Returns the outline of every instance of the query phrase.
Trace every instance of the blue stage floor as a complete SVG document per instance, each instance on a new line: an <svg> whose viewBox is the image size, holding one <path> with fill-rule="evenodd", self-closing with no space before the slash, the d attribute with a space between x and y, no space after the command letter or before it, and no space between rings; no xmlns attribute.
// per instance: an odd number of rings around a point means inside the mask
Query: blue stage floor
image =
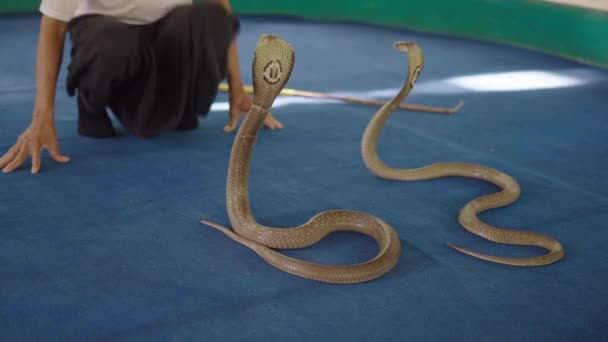
<svg viewBox="0 0 608 342"><path fill-rule="evenodd" d="M516 268L479 261L446 247L448 242L489 254L520 256L544 253L540 249L495 245L466 232L457 222L458 210L472 198L494 191L496 187L479 181L457 178L411 183L388 182L372 177L360 158L360 139L374 107L305 101L278 106L273 113L286 125L282 131L262 131L254 156L250 180L252 208L260 223L277 226L297 226L321 211L336 209L360 210L378 216L394 226L402 240L403 254L397 267L379 280L352 286L332 286L294 277L274 268L220 232L199 223L202 218L228 224L225 206L225 178L233 136L222 131L228 114L220 108L227 96L220 95L217 106L194 132L168 134L149 140L126 136L108 140L87 139L76 135L76 102L65 94L65 63L62 69L55 114L61 150L73 160L67 165L56 164L45 154L40 175L30 175L29 165L0 179L0 340L7 341L459 341L601 341L608 332L608 185L604 173L608 167L608 72L569 61L503 46L360 25L310 22L272 18L243 18L240 51L243 75L248 83L254 46L260 33L273 33L291 42L296 51L296 66L288 88L365 94L401 87L406 71L406 56L391 47L396 40L414 40L424 49L425 70L407 102L448 107L464 99L465 105L454 117L399 111L389 121L379 142L379 153L391 166L409 168L441 161L475 162L502 170L520 181L523 196L509 207L482 214L482 219L495 225L543 233L563 242L567 257L552 266L533 268ZM35 16L0 17L0 155L10 148L30 121L34 97L34 63L39 19ZM364 236L340 232L309 249L287 252L293 256L329 263L360 262L376 254L376 242Z"/></svg>

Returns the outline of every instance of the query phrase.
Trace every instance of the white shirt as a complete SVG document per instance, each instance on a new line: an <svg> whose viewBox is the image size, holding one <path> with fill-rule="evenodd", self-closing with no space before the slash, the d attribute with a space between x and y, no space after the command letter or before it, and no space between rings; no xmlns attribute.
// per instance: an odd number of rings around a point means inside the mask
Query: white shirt
<svg viewBox="0 0 608 342"><path fill-rule="evenodd" d="M42 0L40 7L40 11L47 16L59 20L67 22L75 17L87 14L99 14L113 17L122 22L129 24L146 24L158 20L177 5L187 4L191 4L193 0Z"/></svg>

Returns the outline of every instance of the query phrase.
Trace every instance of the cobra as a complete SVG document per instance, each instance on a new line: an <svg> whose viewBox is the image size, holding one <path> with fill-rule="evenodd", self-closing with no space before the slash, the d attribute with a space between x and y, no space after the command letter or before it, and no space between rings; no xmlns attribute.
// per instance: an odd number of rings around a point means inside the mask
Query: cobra
<svg viewBox="0 0 608 342"><path fill-rule="evenodd" d="M254 98L252 106L236 135L231 152L227 178L226 197L228 216L233 229L208 221L201 222L220 230L236 241L250 248L271 265L293 275L322 282L342 284L365 282L379 277L390 271L398 262L401 252L401 245L397 233L390 225L379 218L362 212L343 210L326 211L316 215L302 225L294 227L270 227L257 224L250 207L248 192L248 177L252 154L261 126L273 103L287 82L293 70L295 55L291 45L278 37L271 35L265 35L260 37L256 47L253 64ZM373 259L360 263L345 265L327 265L294 259L272 249L291 249L308 247L318 242L326 236L336 231L352 231L368 235L378 243L378 253ZM400 42L395 45L398 49L410 53L408 78L403 88L395 98L380 109L370 122L365 132L362 143L363 160L373 173L381 177L391 179L403 179L403 173L411 171L391 169L382 163L376 153L376 140L384 123L397 106L410 92L423 66L421 50L413 43ZM266 80L267 66L273 61L281 61L281 73L274 74L280 79ZM471 214L488 202L481 200L469 206L468 210L464 212L464 218L471 219ZM546 258L545 262L559 255L558 251ZM480 228L476 226L475 233L490 228L485 226ZM408 175L409 180L416 179L416 175ZM485 169L475 169L485 174ZM421 178L431 175L423 173ZM458 249L469 254L474 253ZM490 235L503 236L498 233Z"/></svg>
<svg viewBox="0 0 608 342"><path fill-rule="evenodd" d="M294 275L323 282L344 284L368 281L381 276L391 270L399 260L401 249L399 237L393 228L383 220L365 213L343 210L326 211L316 215L302 225L295 227L267 227L257 223L250 208L248 192L248 177L253 149L263 122L276 98L284 87L292 73L295 57L293 49L289 43L273 35L263 35L258 41L255 51L253 65L253 79L254 93L253 104L236 135L231 152L227 176L226 199L228 215L233 230L213 222L201 221L206 224L221 230L237 242L249 247L270 264L284 271ZM295 259L272 250L302 248L313 245L329 234L339 231L353 231L371 236L378 243L379 251L374 258L366 262L348 265L326 265ZM275 82L274 78L267 80L265 76L269 62L280 60L282 72L274 74L280 79Z"/></svg>
<svg viewBox="0 0 608 342"><path fill-rule="evenodd" d="M384 106L378 110L366 127L362 140L361 153L365 164L370 171L379 178L400 181L415 181L457 176L478 179L492 183L501 188L499 192L477 198L469 202L460 210L459 221L463 228L470 232L490 241L503 244L537 246L545 249L549 252L543 255L523 258L515 258L486 255L449 244L453 248L461 252L483 260L514 266L539 266L553 263L561 259L564 255L564 250L560 242L550 237L532 232L494 227L481 221L477 216L481 212L506 206L517 200L521 192L520 186L515 179L501 171L476 164L460 162L442 162L411 169L400 169L389 167L382 161L377 152L377 143L381 132L385 124L396 108L411 92L414 84L424 65L423 55L419 46L411 42L395 42L394 47L398 50L408 54L408 80L396 96Z"/></svg>

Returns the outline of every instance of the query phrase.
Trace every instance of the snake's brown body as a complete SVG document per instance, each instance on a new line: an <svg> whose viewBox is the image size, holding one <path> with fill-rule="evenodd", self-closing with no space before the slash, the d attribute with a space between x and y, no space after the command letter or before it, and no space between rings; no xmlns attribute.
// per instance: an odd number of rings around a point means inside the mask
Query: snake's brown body
<svg viewBox="0 0 608 342"><path fill-rule="evenodd" d="M394 267L400 256L400 240L393 228L380 219L364 213L342 210L329 211L318 214L299 227L283 228L266 227L257 223L250 208L248 196L248 176L251 158L257 135L270 108L289 78L293 68L294 54L290 45L276 36L262 36L258 43L253 64L254 94L254 103L236 135L231 154L227 180L227 209L230 221L234 231L217 224L205 221L203 222L223 231L235 240L251 248L270 264L291 274L306 278L324 282L345 284L363 282L379 277ZM367 262L350 265L323 265L290 258L271 249L290 249L306 247L314 244L329 234L338 231L354 231L368 235L375 239L379 247L379 251L376 257Z"/></svg>
<svg viewBox="0 0 608 342"><path fill-rule="evenodd" d="M259 130L274 101L287 82L293 69L294 57L293 49L288 43L275 36L266 35L261 37L256 48L253 66L254 92L254 104L247 115L236 136L231 153L227 182L227 210L233 230L212 222L202 222L221 230L235 240L251 248L270 264L288 273L314 280L332 283L357 283L374 279L390 271L398 262L401 250L399 237L390 225L378 218L361 212L341 210L323 212L315 216L301 226L288 228L267 227L257 223L249 206L248 191L248 175L252 154ZM560 243L548 237L532 233L495 228L480 221L476 216L480 212L506 205L516 200L520 193L519 185L513 178L499 171L478 165L462 163L440 163L416 169L393 169L384 164L376 153L377 140L386 120L411 91L423 65L422 53L414 43L396 43L397 48L409 54L409 70L406 84L396 97L380 109L369 123L362 141L362 154L366 165L376 176L387 179L409 181L449 176L473 177L491 182L502 188L501 192L476 199L467 204L460 212L460 223L469 231L492 241L502 243L539 246L547 249L551 252L543 256L521 259L496 257L483 255L453 246L461 252L490 261L521 266L543 265L556 261L564 255ZM335 231L352 231L369 235L378 243L379 251L375 258L363 263L348 265L323 265L290 258L271 249L287 249L308 247Z"/></svg>

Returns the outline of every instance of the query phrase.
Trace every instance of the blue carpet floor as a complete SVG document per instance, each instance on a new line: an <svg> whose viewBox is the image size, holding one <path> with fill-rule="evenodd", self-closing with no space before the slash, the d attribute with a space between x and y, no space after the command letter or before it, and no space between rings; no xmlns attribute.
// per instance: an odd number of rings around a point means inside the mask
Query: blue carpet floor
<svg viewBox="0 0 608 342"><path fill-rule="evenodd" d="M149 140L126 136L110 140L87 139L76 135L76 105L64 90L65 69L63 65L56 107L56 118L61 150L73 160L62 166L44 156L41 175L30 175L29 165L0 179L0 341L312 341L601 341L608 332L608 229L608 184L603 175L608 165L607 144L608 72L533 52L503 46L360 25L310 22L272 18L244 18L239 44L245 82L251 82L250 64L258 35L274 33L293 43L298 60L289 87L317 91L363 92L400 87L405 75L406 57L391 47L395 40L414 40L423 48L427 62L418 85L408 102L448 107L463 99L466 107L452 117L399 111L387 124L378 149L387 164L407 168L442 161L476 162L503 170L521 182L523 196L512 206L483 214L481 218L495 225L544 233L562 241L567 257L554 265L538 268L515 268L482 262L448 249L448 242L486 253L509 256L536 255L543 250L497 245L467 233L457 222L458 210L470 199L497 189L480 181L456 178L410 183L396 183L376 179L364 168L359 151L361 135L375 108L333 103L299 103L276 108L273 113L286 125L282 131L262 131L251 171L251 206L260 223L278 226L296 226L319 212L334 209L360 210L378 216L393 225L402 239L403 253L397 268L376 281L352 286L333 286L297 278L277 270L218 231L200 224L201 218L229 224L225 210L225 177L233 135L223 133L227 112L213 111L195 132L168 134ZM6 151L29 124L34 98L34 66L38 24L36 16L0 17L0 154ZM445 87L445 81L453 77L518 71L544 72L585 81L574 85L523 91L478 91ZM375 243L364 236L340 232L309 249L287 252L292 256L329 263L347 263L365 260L376 253ZM217 103L227 101L223 93Z"/></svg>

